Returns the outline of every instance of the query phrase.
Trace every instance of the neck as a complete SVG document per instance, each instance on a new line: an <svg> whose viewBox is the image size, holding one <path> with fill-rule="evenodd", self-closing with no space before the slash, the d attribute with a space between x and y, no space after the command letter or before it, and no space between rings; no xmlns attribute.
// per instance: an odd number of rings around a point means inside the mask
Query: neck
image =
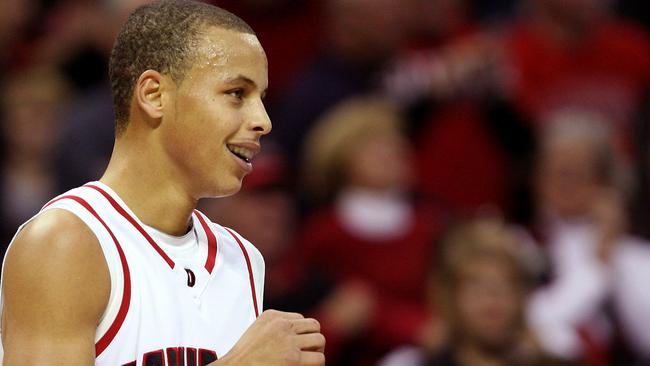
<svg viewBox="0 0 650 366"><path fill-rule="evenodd" d="M107 169L100 181L112 188L143 223L165 233L178 236L186 233L193 209L197 206L197 199L193 197L185 184L179 180L180 174L172 169L162 156L148 145L145 140L139 143L129 142L129 136L121 136L116 141L111 159Z"/></svg>

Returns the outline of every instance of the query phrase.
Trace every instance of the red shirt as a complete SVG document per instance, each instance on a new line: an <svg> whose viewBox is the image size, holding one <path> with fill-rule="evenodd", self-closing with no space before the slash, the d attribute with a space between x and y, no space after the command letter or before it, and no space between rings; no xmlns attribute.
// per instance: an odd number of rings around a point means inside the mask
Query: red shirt
<svg viewBox="0 0 650 366"><path fill-rule="evenodd" d="M428 308L426 300L427 274L431 260L437 226L433 215L424 210L417 212L410 228L400 237L381 240L370 240L362 238L347 230L332 208L320 212L311 217L304 227L301 243L302 260L313 270L321 271L329 275L336 283L341 284L351 281L360 282L369 287L376 297L377 307L375 315L368 330L367 344L370 349L386 351L398 345L413 342L428 316ZM339 343L338 334L327 334L328 346ZM325 334L329 329L325 319L322 323Z"/></svg>
<svg viewBox="0 0 650 366"><path fill-rule="evenodd" d="M627 131L626 123L635 111L639 102L643 91L650 83L650 41L646 33L633 25L612 19L603 21L588 35L581 42L568 45L554 41L533 24L523 24L515 26L509 31L505 39L506 56L513 73L513 89L515 101L521 110L538 122L548 113L567 106L576 106L588 108L603 112L617 124Z"/></svg>

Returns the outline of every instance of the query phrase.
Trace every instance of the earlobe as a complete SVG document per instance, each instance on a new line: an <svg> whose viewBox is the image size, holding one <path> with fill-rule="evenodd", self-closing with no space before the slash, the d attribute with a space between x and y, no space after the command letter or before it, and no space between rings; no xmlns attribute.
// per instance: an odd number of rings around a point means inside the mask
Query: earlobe
<svg viewBox="0 0 650 366"><path fill-rule="evenodd" d="M135 96L137 104L142 111L144 115L154 120L160 120L163 116L162 93L161 82L162 84L162 76L159 72L152 70L147 70L140 75L135 86Z"/></svg>

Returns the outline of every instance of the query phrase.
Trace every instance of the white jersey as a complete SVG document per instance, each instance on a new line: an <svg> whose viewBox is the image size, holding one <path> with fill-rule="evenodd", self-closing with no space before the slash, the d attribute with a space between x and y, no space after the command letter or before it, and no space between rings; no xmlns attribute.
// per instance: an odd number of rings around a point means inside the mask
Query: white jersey
<svg viewBox="0 0 650 366"><path fill-rule="evenodd" d="M103 251L110 272L111 290L108 304L95 334L95 365L104 366L134 365L153 366L204 366L227 353L256 318L262 308L264 264L261 254L253 245L231 230L211 222L199 210L192 213L192 228L185 238L190 238L180 247L173 247L163 241L175 239L144 225L111 189L100 182L92 182L55 198L46 205L41 212L54 208L67 210L79 217L95 234Z"/></svg>

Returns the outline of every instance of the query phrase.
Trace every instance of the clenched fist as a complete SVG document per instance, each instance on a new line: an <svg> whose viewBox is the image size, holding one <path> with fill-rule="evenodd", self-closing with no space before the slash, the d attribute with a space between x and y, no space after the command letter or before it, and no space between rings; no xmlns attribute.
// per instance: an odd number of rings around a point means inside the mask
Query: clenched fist
<svg viewBox="0 0 650 366"><path fill-rule="evenodd" d="M235 345L232 350L221 359L214 362L210 366L318 366L325 365L324 349L325 345L325 338L320 332L320 325L316 319L306 319L301 314L283 312L272 310L267 310L254 322Z"/></svg>

